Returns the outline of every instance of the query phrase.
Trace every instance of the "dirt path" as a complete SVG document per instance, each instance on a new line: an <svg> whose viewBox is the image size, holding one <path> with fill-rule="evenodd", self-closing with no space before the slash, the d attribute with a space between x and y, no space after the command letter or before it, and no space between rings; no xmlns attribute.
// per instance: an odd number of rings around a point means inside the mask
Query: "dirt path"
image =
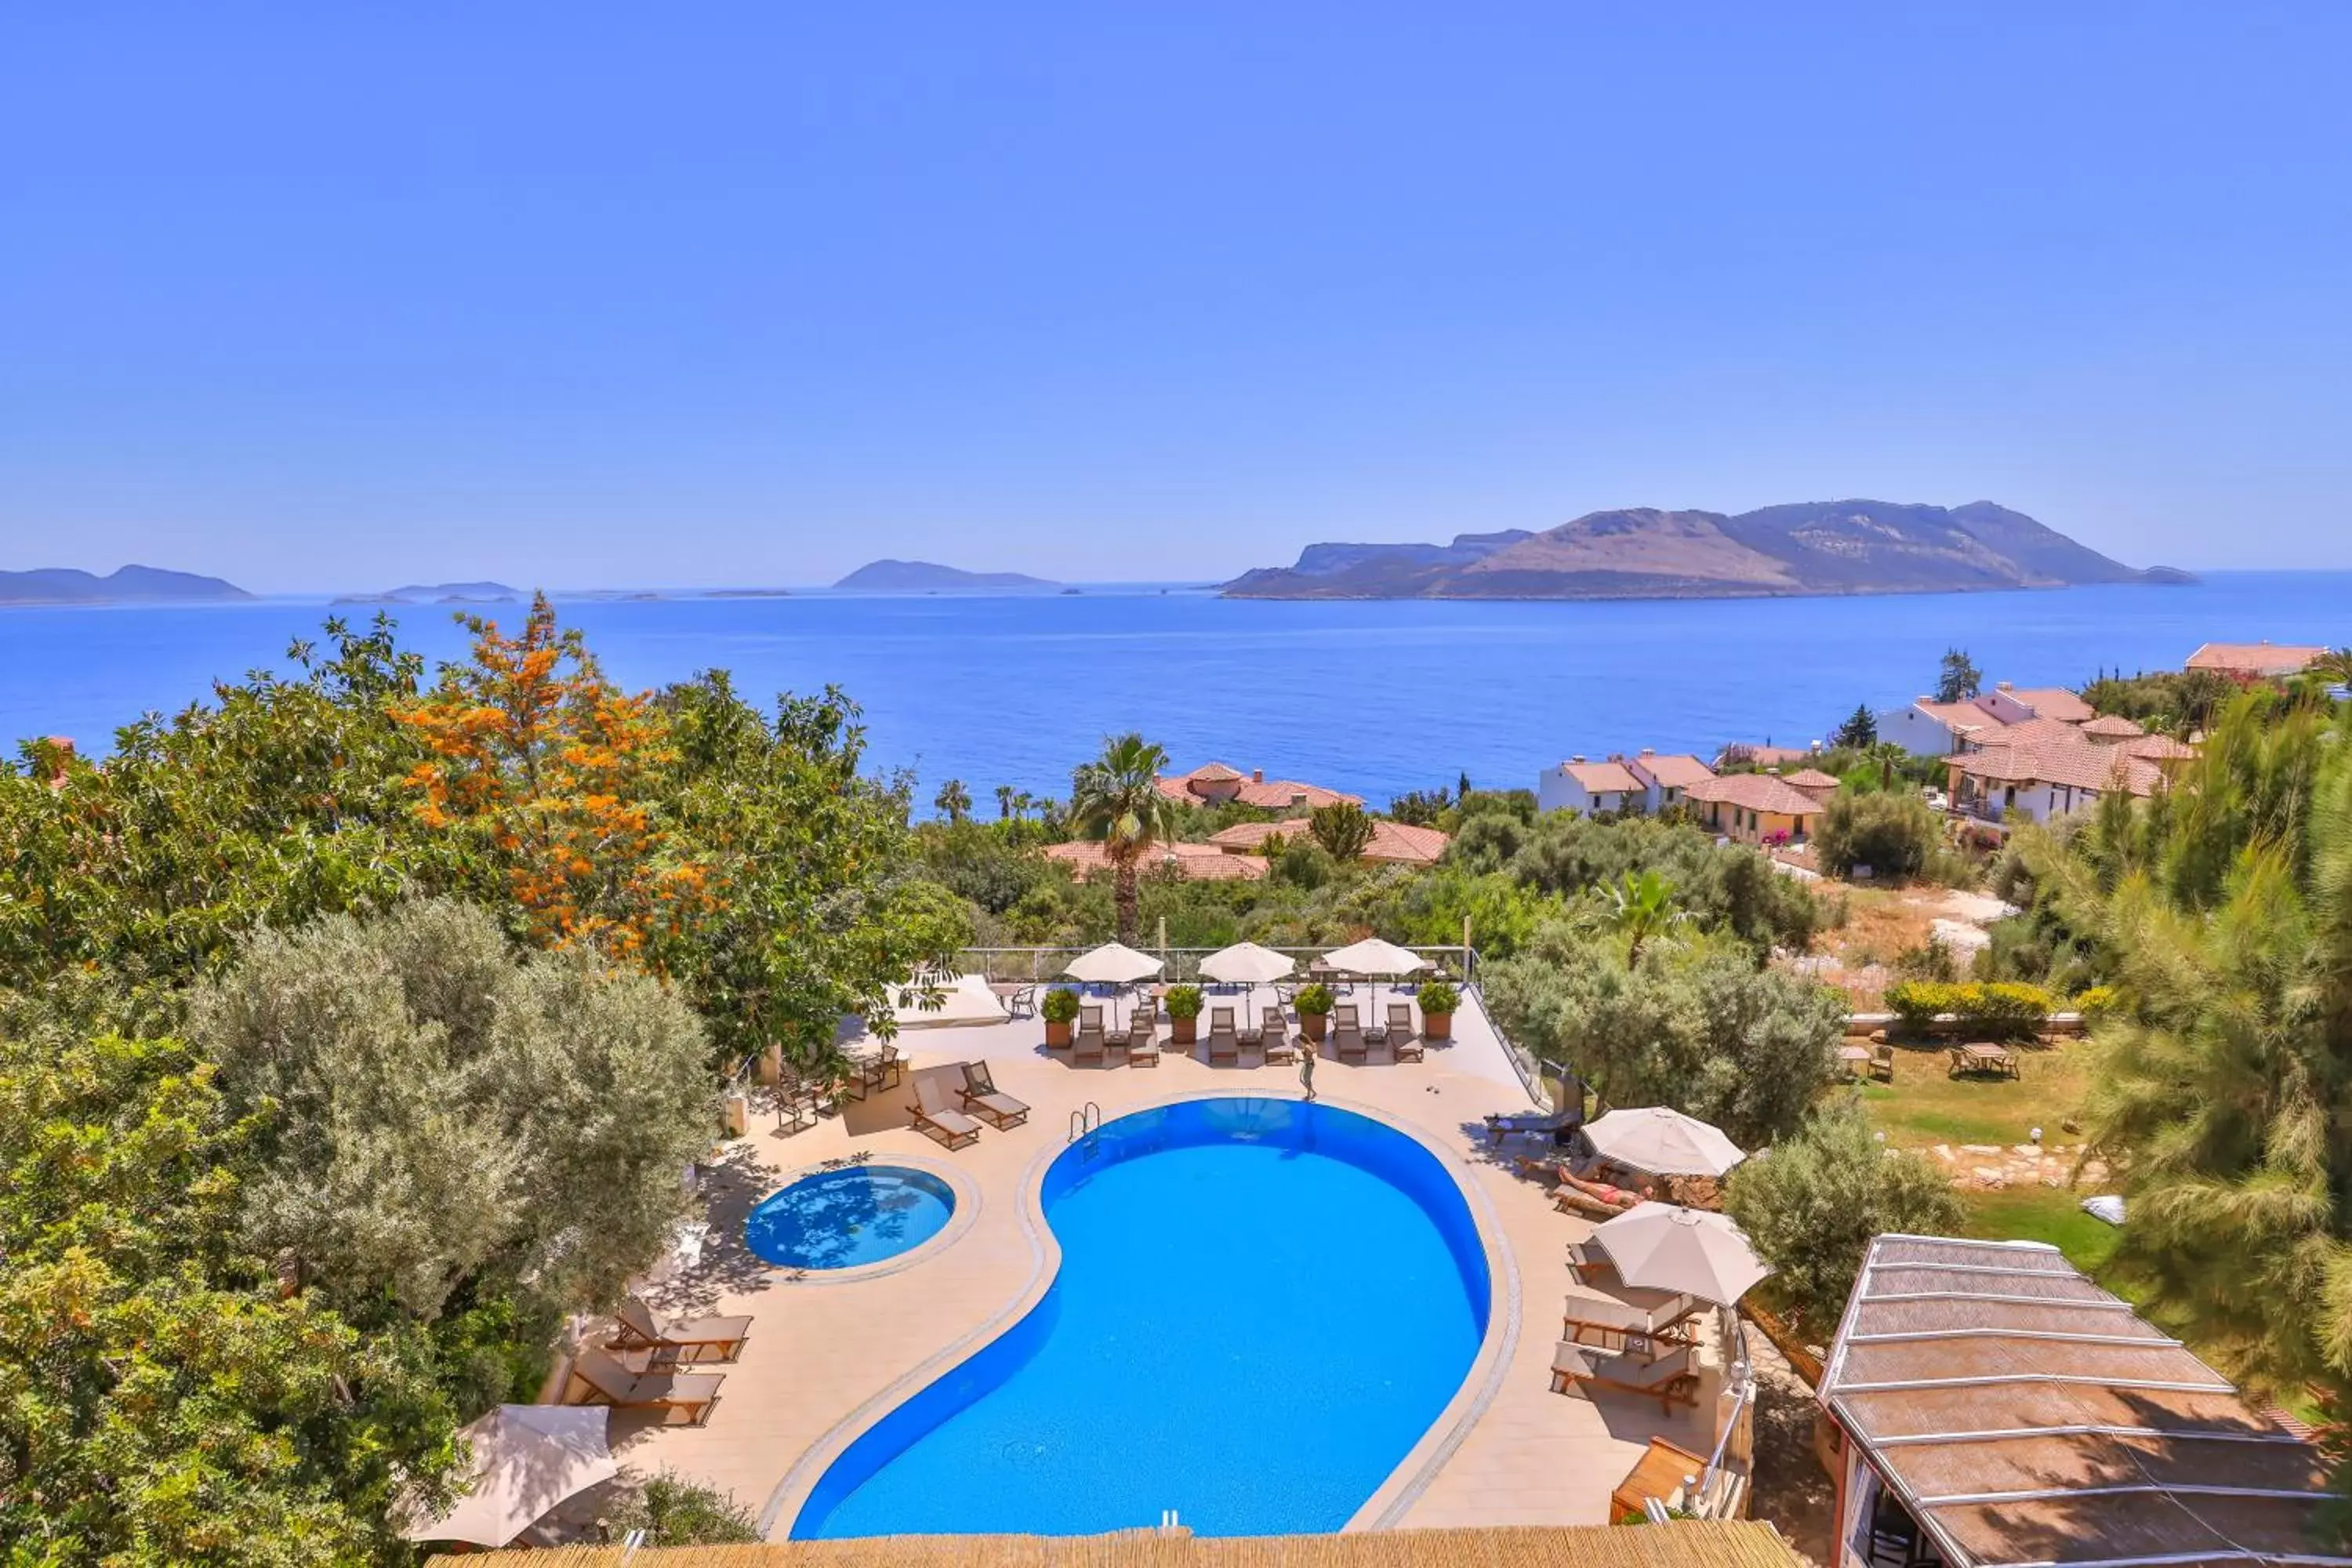
<svg viewBox="0 0 2352 1568"><path fill-rule="evenodd" d="M1813 1392L1768 1339L1751 1328L1748 1336L1749 1356L1759 1389L1754 1412L1754 1451L1750 1516L1771 1523L1800 1554L1817 1566L1833 1562L1834 1487L1813 1450L1812 1436L1818 1407Z"/></svg>
<svg viewBox="0 0 2352 1568"><path fill-rule="evenodd" d="M1787 960L1790 967L1843 988L1853 997L1856 1010L1869 1011L1880 1005L1885 989L1898 979L1891 965L1899 955L1935 942L1947 948L1963 974L1976 952L1990 943L1989 924L2018 911L2002 900L1986 894L1937 887L1875 888L1824 879L1811 884L1818 897L1844 899L1848 918L1843 927L1820 932L1811 952Z"/></svg>

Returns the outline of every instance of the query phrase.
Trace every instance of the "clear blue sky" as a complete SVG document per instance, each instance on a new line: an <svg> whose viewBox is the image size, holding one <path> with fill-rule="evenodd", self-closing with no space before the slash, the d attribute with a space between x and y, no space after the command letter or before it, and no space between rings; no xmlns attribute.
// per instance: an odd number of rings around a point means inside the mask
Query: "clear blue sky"
<svg viewBox="0 0 2352 1568"><path fill-rule="evenodd" d="M1080 579L1220 577L1320 538L1410 538L1555 522L1603 505L1746 506L1843 495L2012 504L2126 560L2205 566L2352 566L2351 5L1673 5L1107 4L123 6L9 0L0 14L0 566L146 562L221 572L259 590L340 589L480 575L560 585L812 583L886 553Z"/></svg>

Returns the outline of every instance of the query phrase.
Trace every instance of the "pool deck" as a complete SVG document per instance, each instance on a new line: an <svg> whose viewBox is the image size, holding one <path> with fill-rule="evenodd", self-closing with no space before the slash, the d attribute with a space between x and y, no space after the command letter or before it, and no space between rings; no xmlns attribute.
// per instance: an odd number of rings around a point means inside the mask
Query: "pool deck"
<svg viewBox="0 0 2352 1568"><path fill-rule="evenodd" d="M1073 1112L1092 1101L1105 1120L1176 1099L1219 1093L1297 1097L1296 1067L1212 1068L1168 1047L1158 1068L1075 1068L1044 1052L1042 1025L1025 1019L994 1025L903 1029L898 1041L915 1067L985 1058L1001 1090L1032 1106L1030 1121L952 1152L908 1127L852 1135L854 1112L787 1135L760 1115L704 1184L710 1225L700 1256L646 1293L665 1310L751 1314L756 1321L742 1352L704 1426L667 1426L616 1411L611 1427L616 1455L644 1471L667 1468L732 1492L781 1540L824 1466L866 1426L1009 1323L1049 1283L1055 1248L1038 1231L1031 1194L1047 1159L1065 1146ZM1530 1100L1481 1011L1465 1002L1451 1046L1431 1047L1426 1062L1353 1067L1323 1058L1316 1068L1318 1099L1399 1125L1441 1152L1470 1194L1505 1305L1464 1391L1355 1523L1408 1527L1604 1523L1612 1491L1659 1436L1703 1456L1713 1447L1722 1381L1719 1352L1710 1357L1697 1409L1664 1415L1655 1402L1604 1394L1600 1403L1549 1391L1565 1288L1564 1245L1590 1234L1591 1223L1556 1212L1544 1187L1513 1171L1512 1155L1538 1150L1525 1140L1497 1152L1487 1147L1480 1120L1489 1112L1528 1110ZM743 1215L764 1195L822 1163L857 1154L944 1174L957 1188L958 1212L945 1232L900 1259L835 1276L794 1273L765 1264L742 1246Z"/></svg>

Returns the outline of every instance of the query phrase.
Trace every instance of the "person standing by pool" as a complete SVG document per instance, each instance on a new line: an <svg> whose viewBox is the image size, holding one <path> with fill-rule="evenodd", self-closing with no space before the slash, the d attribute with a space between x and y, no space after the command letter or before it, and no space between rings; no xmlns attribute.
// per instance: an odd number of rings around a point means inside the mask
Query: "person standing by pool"
<svg viewBox="0 0 2352 1568"><path fill-rule="evenodd" d="M1305 1041L1306 1048L1300 1054L1300 1079L1305 1100L1311 1102L1316 1099L1314 1085L1314 1069L1319 1052L1319 1043L1310 1038Z"/></svg>

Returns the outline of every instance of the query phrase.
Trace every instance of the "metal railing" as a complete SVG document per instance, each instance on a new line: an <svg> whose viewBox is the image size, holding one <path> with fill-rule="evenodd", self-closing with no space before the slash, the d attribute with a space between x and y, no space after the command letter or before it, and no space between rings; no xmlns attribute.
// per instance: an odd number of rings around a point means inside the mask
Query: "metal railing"
<svg viewBox="0 0 2352 1568"><path fill-rule="evenodd" d="M1708 1519L1736 1517L1739 1489L1748 1479L1752 1468L1752 1417L1758 1380L1747 1347L1744 1325L1735 1310L1729 1311L1734 1353L1730 1369L1738 1384L1729 1415L1720 1420L1717 1439L1694 1494L1683 1505L1691 1511Z"/></svg>

